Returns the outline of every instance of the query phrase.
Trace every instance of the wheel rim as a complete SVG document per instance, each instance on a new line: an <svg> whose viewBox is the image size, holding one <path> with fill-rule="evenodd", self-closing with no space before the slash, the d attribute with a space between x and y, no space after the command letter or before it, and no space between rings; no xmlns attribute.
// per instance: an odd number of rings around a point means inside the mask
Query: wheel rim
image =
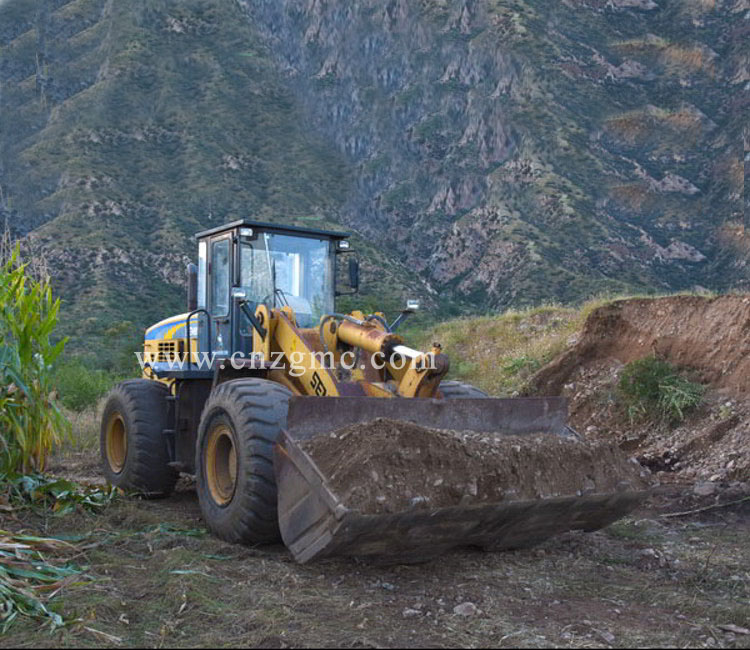
<svg viewBox="0 0 750 650"><path fill-rule="evenodd" d="M127 434L125 424L123 418L119 412L114 412L110 418L107 426L106 447L107 460L112 471L118 474L123 471L127 455Z"/></svg>
<svg viewBox="0 0 750 650"><path fill-rule="evenodd" d="M208 434L205 456L205 465L207 485L214 501L221 506L228 504L232 499L235 489L237 473L237 455L231 430L227 425L222 423L212 428Z"/></svg>

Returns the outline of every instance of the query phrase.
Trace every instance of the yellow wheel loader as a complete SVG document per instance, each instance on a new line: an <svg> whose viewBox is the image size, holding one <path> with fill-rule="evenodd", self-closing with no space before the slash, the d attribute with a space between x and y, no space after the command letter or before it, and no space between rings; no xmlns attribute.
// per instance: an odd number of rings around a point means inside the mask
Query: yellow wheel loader
<svg viewBox="0 0 750 650"><path fill-rule="evenodd" d="M360 266L345 234L242 220L196 234L199 264L188 266L188 312L157 323L146 331L142 360L143 378L122 382L111 393L104 409L100 438L103 471L110 484L150 495L169 495L181 472L195 474L200 507L208 528L221 539L238 543L270 543L282 538L297 560L304 562L334 555L369 556L381 561L423 561L456 546L471 545L491 549L522 547L571 529L595 530L632 511L646 493L629 485L602 494L580 490L547 498L498 500L436 508L420 507L373 515L348 506L305 448L309 442L345 427L382 418L443 430L480 432L489 436L547 435L550 439L576 439L578 435L567 426L567 402L562 398L491 399L475 387L444 379L450 363L437 343L427 353L409 348L396 331L414 306L389 325L383 313L337 313L335 297L357 292ZM336 278L348 276L348 292L338 291Z"/></svg>

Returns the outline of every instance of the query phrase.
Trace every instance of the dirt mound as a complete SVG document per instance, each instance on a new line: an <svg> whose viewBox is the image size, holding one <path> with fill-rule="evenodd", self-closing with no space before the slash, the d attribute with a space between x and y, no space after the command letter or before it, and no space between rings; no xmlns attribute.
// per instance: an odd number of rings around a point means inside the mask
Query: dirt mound
<svg viewBox="0 0 750 650"><path fill-rule="evenodd" d="M713 298L687 296L617 301L594 311L587 321L577 343L563 355L539 371L531 381L532 392L545 395L562 394L571 398L570 423L590 440L616 440L627 454L633 454L659 475L659 480L695 481L697 490L708 493L715 489L750 480L750 295L736 295ZM678 427L656 422L631 422L618 398L617 388L621 371L626 363L654 354L668 361L708 387L704 404Z"/></svg>
<svg viewBox="0 0 750 650"><path fill-rule="evenodd" d="M691 296L678 296L654 299L619 300L595 310L588 319L577 344L559 359L542 369L532 381L535 394L558 395L574 374L587 364L613 358L622 364L653 354L678 366L692 369L699 373L701 381L737 397L750 398L750 295L734 295L715 298Z"/></svg>
<svg viewBox="0 0 750 650"><path fill-rule="evenodd" d="M616 445L606 443L588 444L547 434L497 437L485 434L429 429L410 423L385 419L377 419L371 422L349 426L326 436L319 436L304 443L302 447L313 459L326 477L330 489L350 508L369 514L396 512L411 508L429 508L541 498L586 493L607 493L623 490L639 490L646 487L640 476L641 468L627 460Z"/></svg>

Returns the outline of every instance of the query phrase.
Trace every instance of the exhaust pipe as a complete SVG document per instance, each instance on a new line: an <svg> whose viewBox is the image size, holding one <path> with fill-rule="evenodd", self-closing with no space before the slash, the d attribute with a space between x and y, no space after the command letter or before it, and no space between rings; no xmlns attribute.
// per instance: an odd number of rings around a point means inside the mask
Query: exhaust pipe
<svg viewBox="0 0 750 650"><path fill-rule="evenodd" d="M198 269L196 265L190 262L187 266L187 310L189 314L198 309Z"/></svg>

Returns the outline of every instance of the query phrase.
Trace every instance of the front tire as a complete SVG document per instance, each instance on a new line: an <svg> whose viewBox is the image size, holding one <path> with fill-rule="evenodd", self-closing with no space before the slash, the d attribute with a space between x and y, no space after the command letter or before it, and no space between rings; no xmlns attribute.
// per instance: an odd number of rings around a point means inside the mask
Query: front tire
<svg viewBox="0 0 750 650"><path fill-rule="evenodd" d="M197 490L202 513L207 526L215 535L228 542L249 544L272 543L280 539L278 522L276 486L273 459L273 449L279 433L286 425L290 391L277 383L257 378L231 380L221 384L213 391L206 403L199 428L196 453Z"/></svg>
<svg viewBox="0 0 750 650"><path fill-rule="evenodd" d="M100 445L103 473L110 484L120 488L137 490L148 496L166 496L171 493L178 478L178 473L168 465L169 457L163 432L167 426L169 389L161 383L144 379L136 379L120 383L111 391L104 408L100 432Z"/></svg>

